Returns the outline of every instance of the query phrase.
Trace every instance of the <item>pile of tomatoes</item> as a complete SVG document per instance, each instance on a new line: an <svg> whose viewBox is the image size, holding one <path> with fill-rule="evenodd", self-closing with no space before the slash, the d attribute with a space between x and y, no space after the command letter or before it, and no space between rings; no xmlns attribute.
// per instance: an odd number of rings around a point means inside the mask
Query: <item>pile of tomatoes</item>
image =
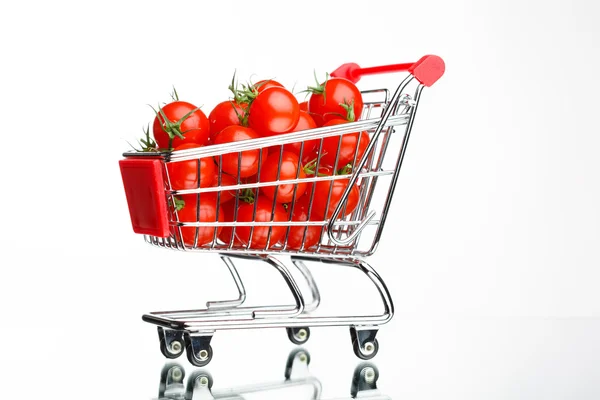
<svg viewBox="0 0 600 400"><path fill-rule="evenodd" d="M176 91L172 102L158 108L153 122L152 139L148 130L142 143L144 151L184 150L197 147L216 145L290 133L351 122L359 119L363 108L362 94L350 80L328 77L324 82L306 90L310 94L307 101L299 102L294 94L277 81L267 80L240 85L234 80L229 88L232 92L232 97L217 104L208 116L199 108L188 102L179 100ZM260 149L237 152L194 160L167 163L169 185L174 190L231 186L245 183L282 181L318 176L350 175L353 165L363 157L370 139L366 131ZM180 222L244 222L324 221L331 217L349 183L349 178L274 185L236 191L219 191L177 196L171 206ZM215 235L221 242L257 249L264 249L280 243L293 250L308 249L319 243L324 226L265 226L255 225L253 230L251 226L224 227L202 227L181 227L182 241L189 246L199 246L213 242ZM351 190L340 219L351 214L359 202L359 188L355 185Z"/></svg>

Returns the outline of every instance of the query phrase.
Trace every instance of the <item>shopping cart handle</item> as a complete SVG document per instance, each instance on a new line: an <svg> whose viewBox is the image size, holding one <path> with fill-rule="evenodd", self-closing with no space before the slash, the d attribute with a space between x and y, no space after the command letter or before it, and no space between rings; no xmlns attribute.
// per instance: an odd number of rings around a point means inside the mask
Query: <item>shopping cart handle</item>
<svg viewBox="0 0 600 400"><path fill-rule="evenodd" d="M362 76L367 75L396 72L407 71L413 75L421 84L430 87L444 74L445 68L445 63L440 57L433 55L426 55L418 61L414 63L395 64L362 68L356 63L348 63L341 66L331 73L331 77L342 77L356 83L360 80Z"/></svg>

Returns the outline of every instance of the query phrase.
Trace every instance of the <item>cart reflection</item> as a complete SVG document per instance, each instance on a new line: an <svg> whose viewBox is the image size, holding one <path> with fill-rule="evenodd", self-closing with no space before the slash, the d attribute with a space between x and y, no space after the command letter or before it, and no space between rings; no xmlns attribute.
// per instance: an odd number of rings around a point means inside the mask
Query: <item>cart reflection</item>
<svg viewBox="0 0 600 400"><path fill-rule="evenodd" d="M213 390L213 378L207 370L195 369L187 377L185 368L177 363L169 363L164 365L161 371L158 400L225 400L244 399L253 393L256 398L268 398L274 395L279 398L293 399L294 389L302 387L308 390L311 399L321 399L322 388L321 381L309 373L310 355L305 349L296 349L290 353L285 364L284 377L283 381L266 382L250 385ZM379 375L378 369L374 364L366 362L358 365L353 372L349 398L357 398L373 400L390 400L390 397L381 394L377 387L377 382Z"/></svg>

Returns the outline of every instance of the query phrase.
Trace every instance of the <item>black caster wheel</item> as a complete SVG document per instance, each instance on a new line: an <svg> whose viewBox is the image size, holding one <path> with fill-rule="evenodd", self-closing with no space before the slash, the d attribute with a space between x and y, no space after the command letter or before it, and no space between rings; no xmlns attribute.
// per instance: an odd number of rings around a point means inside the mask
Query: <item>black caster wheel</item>
<svg viewBox="0 0 600 400"><path fill-rule="evenodd" d="M310 337L310 329L307 327L301 327L299 328L286 328L287 333L289 340L293 343L297 345L301 345L307 342Z"/></svg>
<svg viewBox="0 0 600 400"><path fill-rule="evenodd" d="M377 339L375 337L377 333L377 329L366 329L358 330L354 327L350 327L350 331L352 342L354 352L357 357L363 360L369 360L373 358L377 354L379 347Z"/></svg>
<svg viewBox="0 0 600 400"><path fill-rule="evenodd" d="M165 357L170 359L174 359L178 357L183 353L184 349L184 345L183 336L178 332L169 330L165 330L159 327L158 331L160 343L160 351Z"/></svg>
<svg viewBox="0 0 600 400"><path fill-rule="evenodd" d="M186 344L186 354L189 362L196 367L204 367L211 361L213 354L212 346L210 344L211 336L190 335L187 332L184 337Z"/></svg>
<svg viewBox="0 0 600 400"><path fill-rule="evenodd" d="M211 361L213 354L212 346L209 345L207 349L202 349L195 354L191 345L186 347L186 352L188 360L191 364L197 367L203 367L207 365Z"/></svg>
<svg viewBox="0 0 600 400"><path fill-rule="evenodd" d="M379 348L377 338L372 342L368 342L361 346L359 345L358 340L353 340L352 344L355 355L359 358L363 360L369 360L375 357L377 353Z"/></svg>

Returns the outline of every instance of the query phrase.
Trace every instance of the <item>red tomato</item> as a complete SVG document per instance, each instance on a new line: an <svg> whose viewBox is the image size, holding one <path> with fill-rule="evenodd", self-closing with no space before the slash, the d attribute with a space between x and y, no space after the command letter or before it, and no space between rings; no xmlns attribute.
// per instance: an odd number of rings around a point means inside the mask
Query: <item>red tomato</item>
<svg viewBox="0 0 600 400"><path fill-rule="evenodd" d="M299 106L297 100L291 92L281 87L269 87L260 93L253 101L249 110L248 124L252 128L261 136L269 136L288 132L294 128L298 122L299 116Z"/></svg>
<svg viewBox="0 0 600 400"><path fill-rule="evenodd" d="M335 209L340 202L342 196L348 185L349 179L338 179L331 181L321 181L315 183L313 206L311 218L315 220L323 220L332 216ZM350 191L346 205L345 214L343 207L339 219L352 213L358 204L359 198L359 187L355 184ZM329 204L327 204L330 188L331 194Z"/></svg>
<svg viewBox="0 0 600 400"><path fill-rule="evenodd" d="M211 193L202 193L200 196L200 204L197 200L197 195L191 194L179 196L186 204L177 212L178 222L217 222L217 218L216 207L217 203L215 194ZM181 230L183 242L188 246L194 246L197 231L197 247L211 242L215 233L215 227L182 227ZM176 237L179 238L178 229L174 226L172 229ZM217 227L217 236L222 228L223 227ZM218 221L223 221L222 215L220 215Z"/></svg>
<svg viewBox="0 0 600 400"><path fill-rule="evenodd" d="M329 166L320 165L318 170L310 172L311 171L306 171L307 178L319 177L326 176L333 176L333 168ZM306 189L305 194L308 198L313 195L313 190L314 182L309 182ZM311 215L315 215L314 210Z"/></svg>
<svg viewBox="0 0 600 400"><path fill-rule="evenodd" d="M234 213L235 201L231 201L233 202L228 202L222 205L219 211L219 219L223 218L222 221L225 222L234 222ZM218 236L219 239L226 244L230 244L232 238L232 234L233 228L228 226L224 226ZM237 227L236 229L236 236L234 239L234 245L242 245L242 243L237 237Z"/></svg>
<svg viewBox="0 0 600 400"><path fill-rule="evenodd" d="M219 177L217 173L215 173L213 182L212 187L222 186L220 187L229 186L233 186L238 184L237 179L234 177L225 173L221 173L221 182L219 186ZM220 191L219 201L221 205L222 204L226 203L235 198L236 193L235 190L227 190L225 191Z"/></svg>
<svg viewBox="0 0 600 400"><path fill-rule="evenodd" d="M322 226L310 226L306 227L300 226L291 226L289 232L287 242L287 248L293 250L298 250L302 248L302 244L304 243L304 249L308 249L319 242L322 228ZM309 196L303 196L295 202L291 220L297 222L303 222L311 220L319 220L317 219L308 217L309 201ZM311 209L311 214L315 214L314 213Z"/></svg>
<svg viewBox="0 0 600 400"><path fill-rule="evenodd" d="M256 82L253 86L253 88L257 90L259 94L268 88L273 87L282 87L284 86L280 83L274 80L262 80L258 82Z"/></svg>
<svg viewBox="0 0 600 400"><path fill-rule="evenodd" d="M369 143L370 139L367 131L346 134L341 136L341 144L339 148L339 155L336 170L342 168L349 163L352 163L355 159L355 154L357 163L361 160ZM338 147L340 142L340 136L327 137L323 141L323 147L321 160L324 164L333 166L336 160L336 155L338 151ZM333 119L323 125L330 126L347 123L347 121L340 119Z"/></svg>
<svg viewBox="0 0 600 400"><path fill-rule="evenodd" d="M331 78L322 86L323 90L315 92L310 96L308 104L308 111L319 126L332 119L339 118L355 121L359 119L363 108L363 102L361 93L353 82L343 78ZM353 103L351 119L347 118L348 112L343 106L344 104L349 105Z"/></svg>
<svg viewBox="0 0 600 400"><path fill-rule="evenodd" d="M208 117L210 125L210 138L212 139L221 131L225 128L232 125L241 125L239 117L243 117L245 112L245 104L240 105L230 100L219 103L213 110L212 110Z"/></svg>
<svg viewBox="0 0 600 400"><path fill-rule="evenodd" d="M205 114L199 109L184 119L184 116L198 107L183 101L174 101L164 106L161 110L165 115L167 119L166 122L160 112L160 110L154 120L153 127L153 132L154 138L159 148L164 149L175 148L186 143L195 143L199 145L205 145L208 140L210 132L209 122ZM180 133L184 138L177 137ZM171 136L173 138L171 144Z"/></svg>
<svg viewBox="0 0 600 400"><path fill-rule="evenodd" d="M299 107L300 111L303 111L308 112L308 101L304 101L299 103Z"/></svg>
<svg viewBox="0 0 600 400"><path fill-rule="evenodd" d="M250 248L258 249L265 248L269 240L269 248L279 242L284 236L287 230L286 226L261 226L259 225L254 227L250 243L250 234L252 226L242 226L236 227L236 237ZM254 222L287 222L287 214L285 208L280 204L276 203L264 196L259 196L256 201L256 215ZM251 222L252 220L255 204L241 202L238 211L237 222Z"/></svg>
<svg viewBox="0 0 600 400"><path fill-rule="evenodd" d="M223 162L222 170L228 174L237 177L239 172L239 177L248 177L257 173L259 165L260 150L249 150L241 152L241 162L238 166L238 152L225 154L221 156L214 156L218 165L222 156ZM227 143L258 138L258 134L250 128L234 125L226 128L216 135L213 143L217 144ZM263 150L262 163L266 158L267 151Z"/></svg>
<svg viewBox="0 0 600 400"><path fill-rule="evenodd" d="M271 154L265 162L261 170L260 177L260 182L269 182L282 181L296 179L302 179L306 177L298 157L295 153L284 151L281 157L279 153ZM299 183L297 184L280 184L276 186L266 186L261 188L261 193L264 193L269 199L273 199L279 203L290 203L294 198L297 199L305 193L307 184L305 183ZM279 170L279 180L277 175Z"/></svg>
<svg viewBox="0 0 600 400"><path fill-rule="evenodd" d="M215 165L212 157L193 160L173 162L167 163L167 169L172 190L181 190L213 186L213 182L215 178ZM175 150L181 150L199 147L199 145L192 143L179 145ZM198 182L198 163L200 163L200 176Z"/></svg>
<svg viewBox="0 0 600 400"><path fill-rule="evenodd" d="M293 152L299 155L301 148L301 144L304 143L303 154L311 153L319 143L319 139L314 139L308 141L292 143L284 145L284 150ZM316 128L317 126L312 117L308 113L304 111L300 111L299 115L299 119L297 125L289 132L296 132Z"/></svg>

